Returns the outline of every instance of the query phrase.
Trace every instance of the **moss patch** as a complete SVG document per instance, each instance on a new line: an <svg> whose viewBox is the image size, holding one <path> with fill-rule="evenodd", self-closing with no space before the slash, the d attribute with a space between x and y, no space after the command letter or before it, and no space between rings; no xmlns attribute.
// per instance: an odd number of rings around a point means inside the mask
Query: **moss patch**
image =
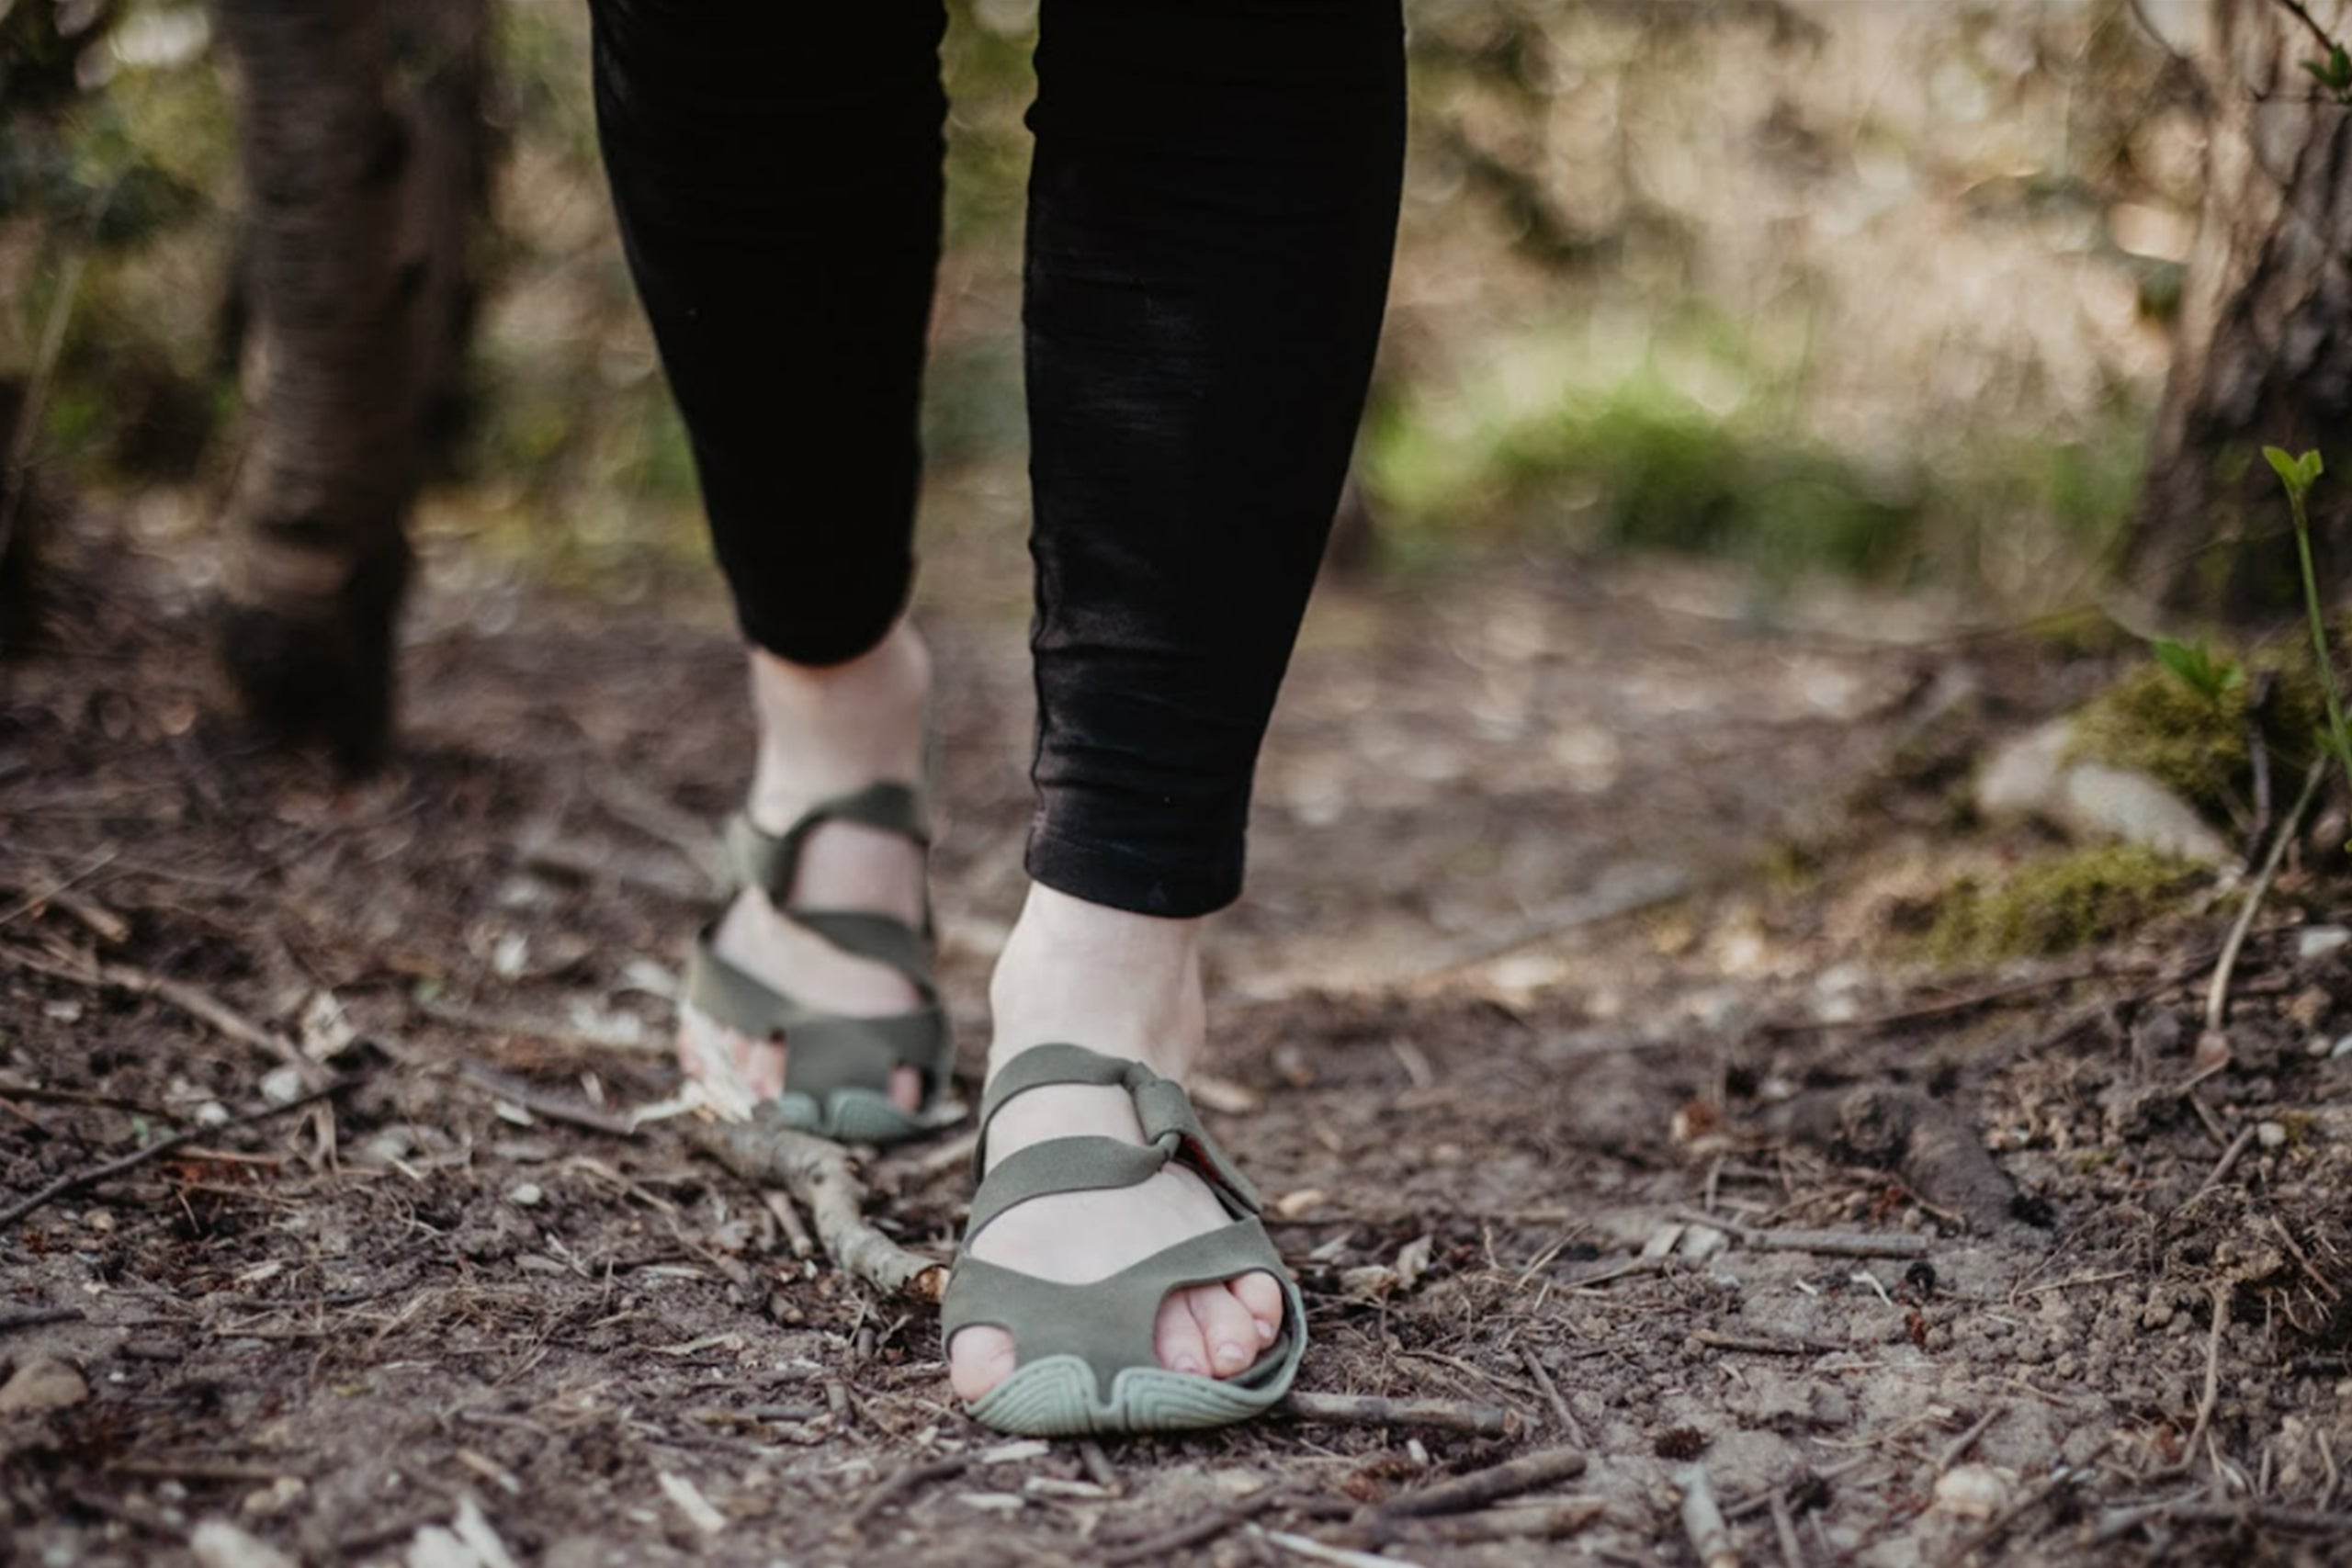
<svg viewBox="0 0 2352 1568"><path fill-rule="evenodd" d="M2242 658L2227 651L2215 657L2240 662L2246 676L2209 695L2153 661L2124 675L2086 707L2076 719L2072 754L2075 759L2102 761L2144 773L2163 784L2219 826L2230 827L2250 808L2253 772L2248 739L2256 726L2258 702L2260 728L2277 761L2299 770L2313 753L2324 710L2320 687L2308 654L2283 649Z"/></svg>
<svg viewBox="0 0 2352 1568"><path fill-rule="evenodd" d="M1996 881L1964 876L1940 900L1925 944L1931 957L1945 963L1989 962L2009 957L2052 955L2123 935L2168 908L2205 876L2195 865L2133 847L2110 844L2029 862Z"/></svg>

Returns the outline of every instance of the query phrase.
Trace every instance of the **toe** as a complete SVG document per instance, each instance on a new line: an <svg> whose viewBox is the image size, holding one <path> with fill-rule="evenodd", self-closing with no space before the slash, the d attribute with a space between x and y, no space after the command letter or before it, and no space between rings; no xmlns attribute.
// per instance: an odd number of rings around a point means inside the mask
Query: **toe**
<svg viewBox="0 0 2352 1568"><path fill-rule="evenodd" d="M922 1108L922 1076L916 1068L901 1066L893 1069L890 1079L889 1099L898 1109L911 1114Z"/></svg>
<svg viewBox="0 0 2352 1568"><path fill-rule="evenodd" d="M1279 1282L1269 1272L1254 1271L1229 1282L1228 1292L1238 1301L1252 1320L1256 1343L1261 1346L1272 1343L1278 1334L1284 1311L1284 1297Z"/></svg>
<svg viewBox="0 0 2352 1568"><path fill-rule="evenodd" d="M1221 1283L1187 1290L1183 1294L1188 1308L1209 1351L1209 1366L1216 1376L1231 1377L1248 1369L1258 1358L1260 1343L1250 1311L1228 1285Z"/></svg>
<svg viewBox="0 0 2352 1568"><path fill-rule="evenodd" d="M950 1385L958 1398L968 1403L983 1397L1011 1375L1015 1364L1015 1344L1009 1334L994 1326L977 1325L958 1331L949 1346Z"/></svg>
<svg viewBox="0 0 2352 1568"><path fill-rule="evenodd" d="M1161 1303L1155 1328L1155 1348L1160 1365L1175 1371L1205 1375L1210 1369L1210 1353L1200 1326L1187 1303L1188 1292L1173 1292Z"/></svg>

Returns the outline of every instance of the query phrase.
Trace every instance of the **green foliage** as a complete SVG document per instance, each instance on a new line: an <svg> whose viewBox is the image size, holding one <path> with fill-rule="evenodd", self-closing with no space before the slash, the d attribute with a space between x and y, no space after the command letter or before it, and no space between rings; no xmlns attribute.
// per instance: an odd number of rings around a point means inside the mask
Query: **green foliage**
<svg viewBox="0 0 2352 1568"><path fill-rule="evenodd" d="M2324 707L2317 678L2296 649L2268 649L2249 652L2160 643L2154 660L2127 671L2084 708L2075 720L2075 756L2141 772L2163 784L2210 819L2228 829L2251 815L2254 766L2249 739L2259 731L2274 755L2294 765L2307 757Z"/></svg>
<svg viewBox="0 0 2352 1568"><path fill-rule="evenodd" d="M2150 649L2160 665L2210 704L2219 704L2230 690L2244 683L2245 667L2233 659L2215 656L2202 640L2189 645L2169 638L2156 638Z"/></svg>
<svg viewBox="0 0 2352 1568"><path fill-rule="evenodd" d="M2265 447L2265 456L2287 490L2294 524L2313 656L2325 702L2325 724L2319 736L2322 750L2337 761L2348 783L2352 784L2352 729L2347 728L2334 663L2334 654L2322 609L2310 541L2310 526L2306 504L2309 491L2324 470L2320 453L2312 449L2295 458L2278 447Z"/></svg>
<svg viewBox="0 0 2352 1568"><path fill-rule="evenodd" d="M2326 58L2323 60L2305 59L2299 63L2340 105L2352 105L2352 55L2342 42L2332 42Z"/></svg>
<svg viewBox="0 0 2352 1568"><path fill-rule="evenodd" d="M1925 944L1931 956L1943 963L1987 963L2013 957L2055 955L2127 934L2172 907L2204 878L2200 868L2132 846L2104 845L2028 861L1999 879L1961 878L1940 898Z"/></svg>

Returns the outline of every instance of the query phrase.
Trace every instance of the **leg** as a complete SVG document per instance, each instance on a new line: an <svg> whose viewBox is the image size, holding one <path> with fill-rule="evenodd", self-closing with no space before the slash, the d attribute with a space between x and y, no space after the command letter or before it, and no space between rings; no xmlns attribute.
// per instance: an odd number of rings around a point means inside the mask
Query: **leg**
<svg viewBox="0 0 2352 1568"><path fill-rule="evenodd" d="M759 744L749 812L761 828L781 832L814 803L883 779L915 781L922 769L929 660L902 615L911 579L921 366L939 242L944 111L935 55L944 19L936 0L888 0L810 8L724 6L703 0L594 0L596 100L602 141L627 254L690 436L716 547L748 644ZM748 889L723 919L715 945L731 960L813 1003L848 1013L886 1013L908 1005L911 992L898 974L845 954L781 919L765 895ZM808 839L791 901L920 918L922 856L905 840L852 824L826 824ZM723 1051L757 1094L782 1088L782 1050L721 1031L689 1032L688 1056ZM901 1074L898 1098L912 1105L914 1075Z"/></svg>
<svg viewBox="0 0 2352 1568"><path fill-rule="evenodd" d="M1027 863L1036 886L998 968L993 1068L1031 1044L1062 1039L1131 1055L1180 1078L1203 1043L1199 919L1238 896L1251 773L1343 479L1385 299L1401 164L1404 62L1395 0L1157 0L1064 6L1046 0L1040 52L1026 307L1037 570L1038 813ZM1006 1213L974 1255L1066 1282L1094 1279L1225 1219L1196 1180L1170 1170L1139 1189L1041 1198ZM1165 1366L1227 1375L1253 1360L1281 1309L1272 1280L1258 1275L1170 1297L1157 1339ZM990 1137L992 1160L1044 1137L1087 1132L1133 1138L1136 1122L1114 1090L1037 1090L1012 1103ZM975 1398L1011 1370L1012 1347L999 1330L972 1327L949 1348L957 1392Z"/></svg>

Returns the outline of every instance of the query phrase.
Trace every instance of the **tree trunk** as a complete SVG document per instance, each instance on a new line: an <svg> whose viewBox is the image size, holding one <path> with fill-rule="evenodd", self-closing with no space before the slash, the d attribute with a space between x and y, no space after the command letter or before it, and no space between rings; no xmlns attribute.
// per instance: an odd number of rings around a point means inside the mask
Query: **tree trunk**
<svg viewBox="0 0 2352 1568"><path fill-rule="evenodd" d="M2123 562L2129 585L2176 614L2246 625L2295 613L2301 591L2284 492L2259 453L2263 446L2321 449L2333 471L2312 493L2314 547L2324 593L2338 603L2352 574L2352 117L2301 65L2327 56L2326 36L2352 40L2352 0L2212 0L2207 84L2211 101L2203 212L2143 497Z"/></svg>
<svg viewBox="0 0 2352 1568"><path fill-rule="evenodd" d="M470 302L466 232L484 196L481 118L486 29L481 0L220 0L225 35L243 80L241 150L251 204L239 283L247 430L232 500L220 634L223 661L251 716L277 739L325 741L346 766L372 765L390 733L396 621L410 567L403 524L423 476L431 429L452 400Z"/></svg>

